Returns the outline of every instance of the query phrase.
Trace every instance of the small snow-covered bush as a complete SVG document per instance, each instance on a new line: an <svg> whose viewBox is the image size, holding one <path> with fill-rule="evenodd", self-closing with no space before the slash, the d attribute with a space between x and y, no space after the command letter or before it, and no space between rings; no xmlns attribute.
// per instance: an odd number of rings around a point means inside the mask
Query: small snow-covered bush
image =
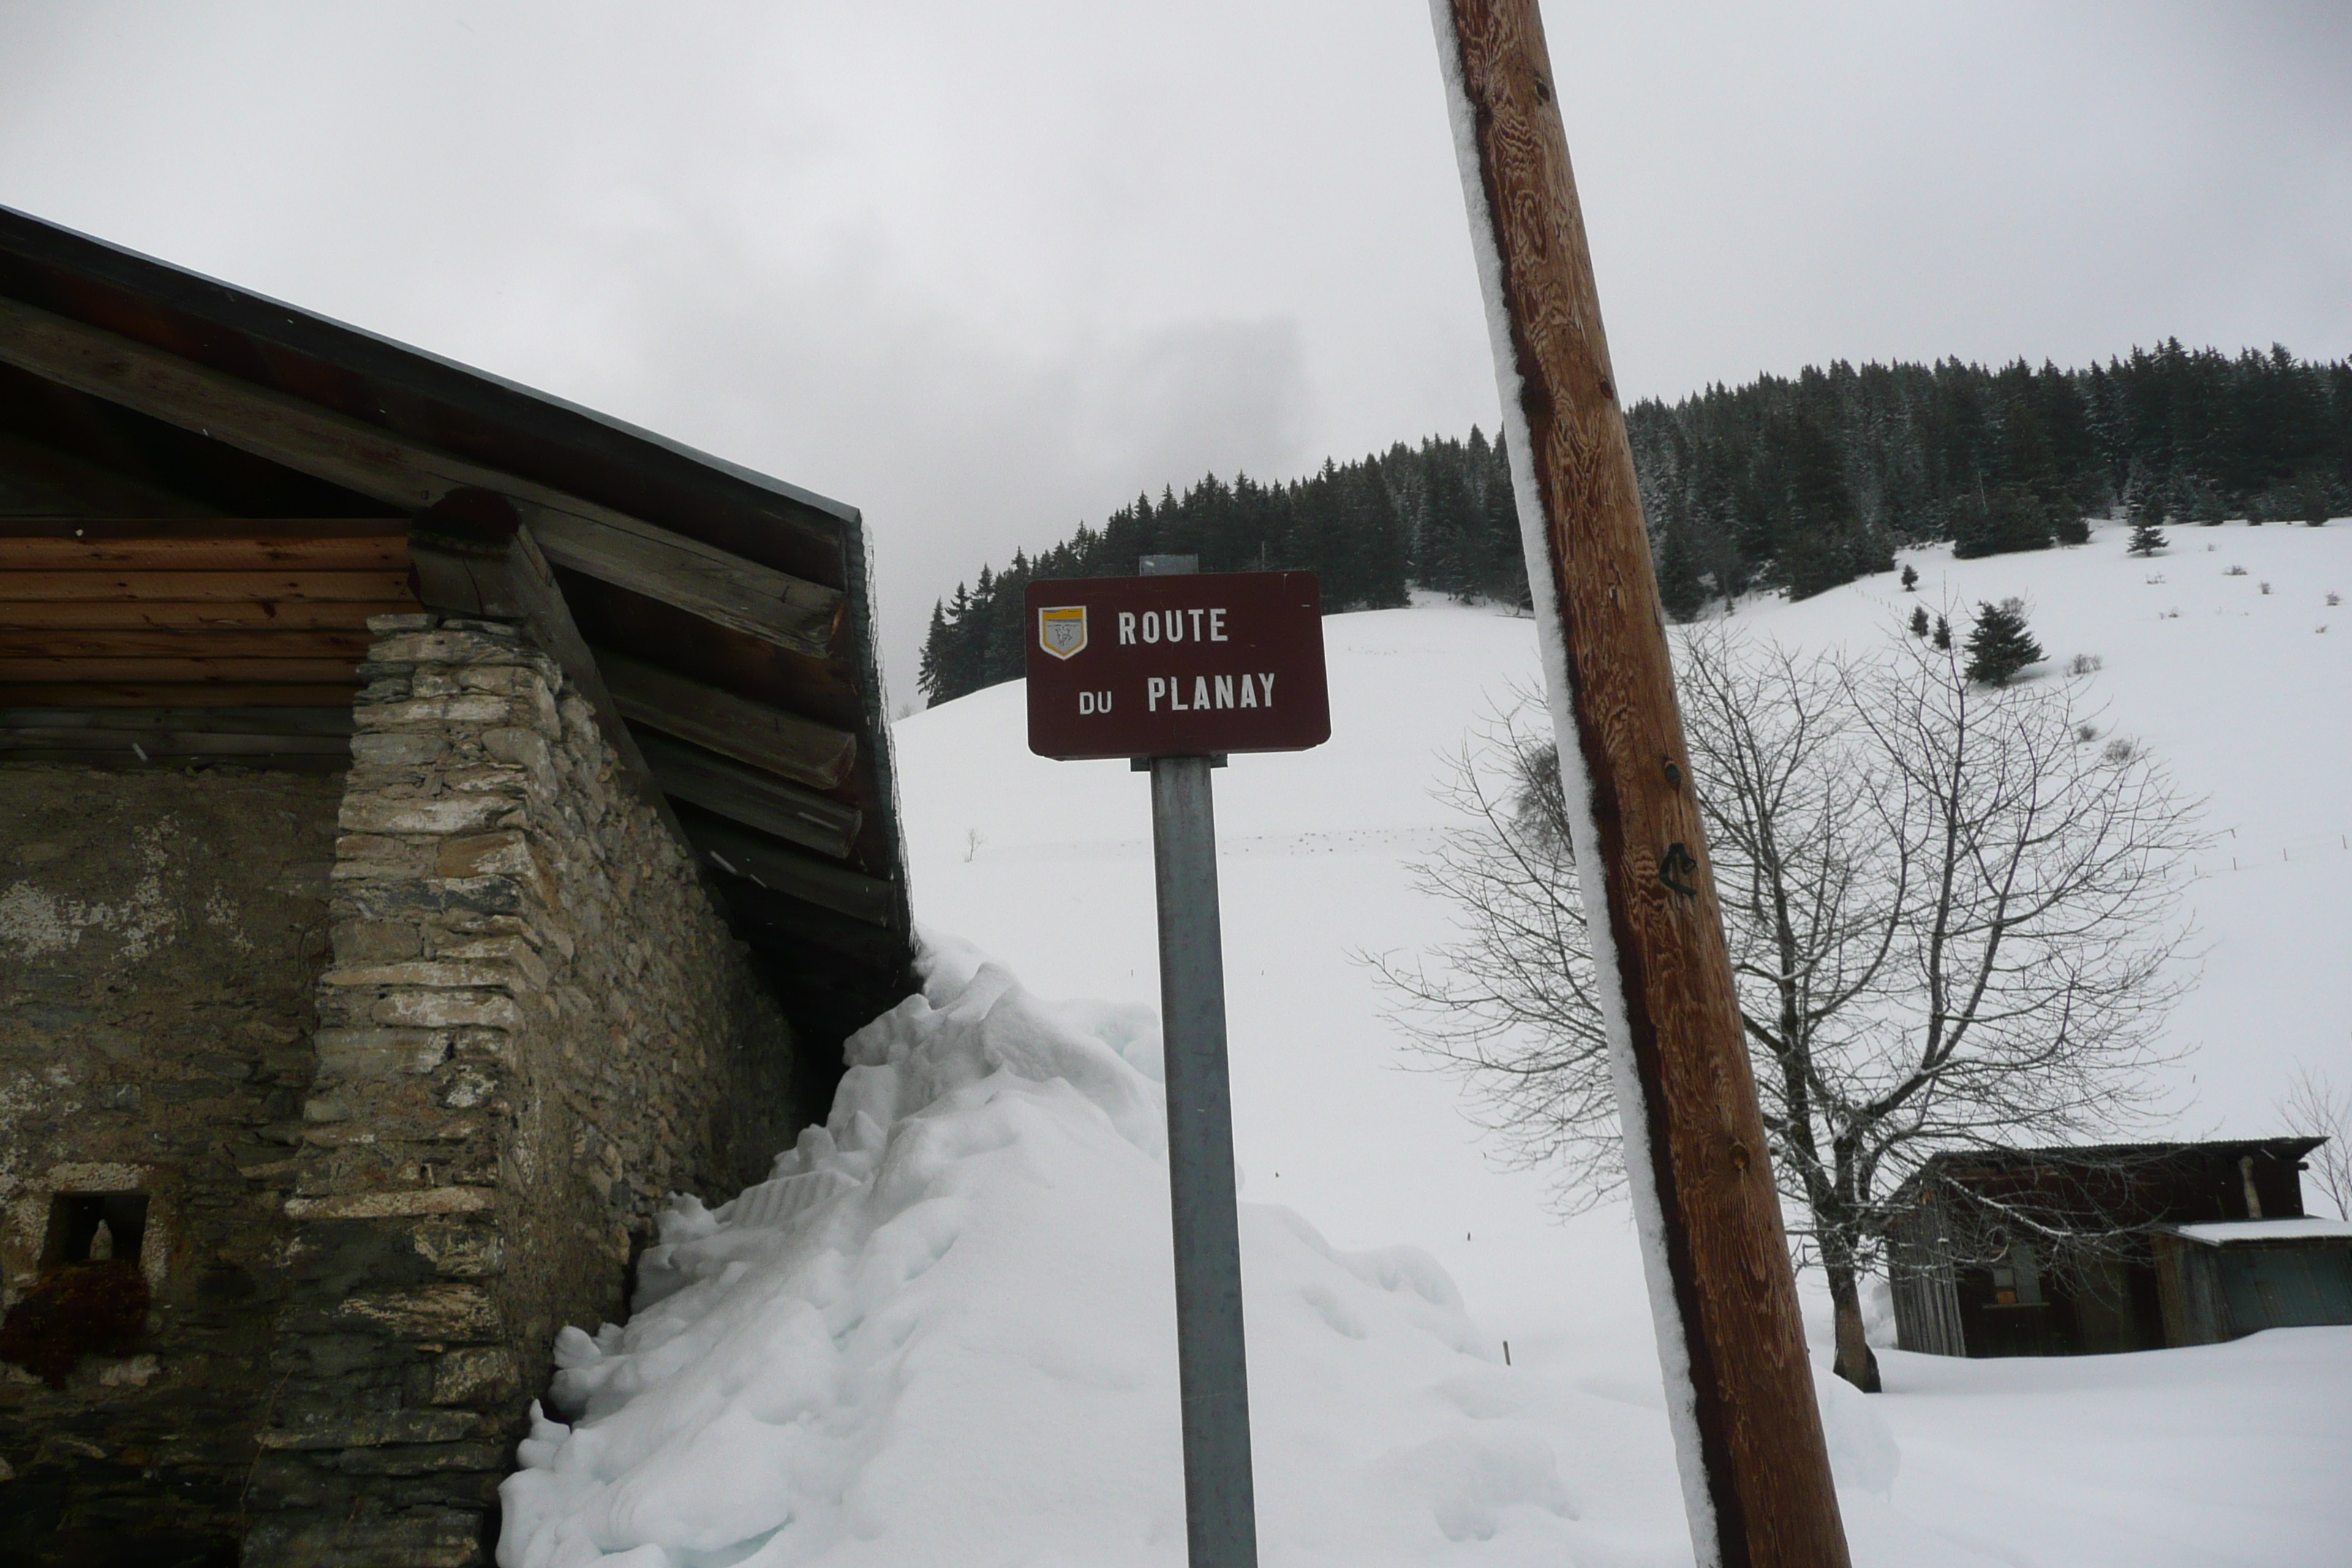
<svg viewBox="0 0 2352 1568"><path fill-rule="evenodd" d="M2100 656L2078 653L2070 661L2067 667L2067 674L2079 677L2096 672L2104 668L2104 660Z"/></svg>

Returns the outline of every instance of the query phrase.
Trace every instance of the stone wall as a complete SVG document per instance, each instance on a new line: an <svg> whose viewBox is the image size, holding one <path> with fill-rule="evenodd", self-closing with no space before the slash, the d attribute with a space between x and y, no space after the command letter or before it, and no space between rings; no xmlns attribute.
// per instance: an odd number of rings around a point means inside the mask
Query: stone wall
<svg viewBox="0 0 2352 1568"><path fill-rule="evenodd" d="M290 1163L310 1073L314 989L328 955L328 886L341 777L235 770L103 772L77 766L0 765L0 1288L19 1352L47 1356L58 1387L14 1364L0 1373L0 1562L75 1563L235 1563L240 1509L272 1385L268 1342L284 1292L279 1262L293 1228L273 1187ZM145 1227L134 1263L147 1297L144 1331L131 1344L81 1346L79 1314L38 1315L37 1281L58 1199L107 1193L147 1195Z"/></svg>
<svg viewBox="0 0 2352 1568"><path fill-rule="evenodd" d="M514 626L418 616L380 618L362 697L333 871L332 962L318 986L317 1068L282 1208L294 1228L272 1413L254 1474L247 1564L425 1567L487 1561L496 1491L558 1328L621 1318L628 1264L669 1190L725 1193L759 1177L803 1118L790 1098L791 1038L779 1011L717 916L695 866L649 806L628 790L587 706Z"/></svg>

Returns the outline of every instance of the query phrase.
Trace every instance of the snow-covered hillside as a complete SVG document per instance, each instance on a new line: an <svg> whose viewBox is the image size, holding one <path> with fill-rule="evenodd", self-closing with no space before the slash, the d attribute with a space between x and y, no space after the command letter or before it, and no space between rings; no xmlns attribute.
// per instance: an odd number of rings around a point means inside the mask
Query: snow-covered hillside
<svg viewBox="0 0 2352 1568"><path fill-rule="evenodd" d="M1003 962L940 941L928 993L861 1036L834 1120L730 1208L680 1207L630 1327L566 1339L561 1394L584 1419L541 1429L508 1493L507 1564L692 1568L725 1563L1175 1563L1182 1559L1164 1168L1160 1163L1148 784L1121 763L1051 763L1026 753L1020 687L999 687L901 722L898 738L919 918ZM1449 825L1429 792L1450 752L1535 673L1529 622L1436 605L1328 619L1334 739L1304 755L1242 758L1216 775L1263 1540L1269 1563L1672 1563L1689 1560L1632 1237L1621 1210L1550 1222L1537 1176L1492 1169L1445 1079L1415 1070L1357 952L1423 948L1449 934L1449 912L1413 891L1409 867ZM1963 563L1919 552L1916 596L1883 575L1801 604L1743 605L1747 629L1801 647L1869 646L1917 602L1963 621L1976 601L2021 595L2053 658L2095 655L2106 729L2150 744L2224 834L2192 896L2205 936L2204 984L2176 1015L2178 1133L2273 1131L2268 1104L2298 1058L2352 1079L2352 616L2326 597L2352 591L2352 527L2175 529L2169 554L2131 559L2116 528L2072 551ZM1860 1563L2330 1563L2352 1531L2340 1414L2352 1399L2352 1330L2305 1330L2204 1350L2062 1362L1958 1363L1890 1353L1880 1399L1824 1380L1825 1414Z"/></svg>

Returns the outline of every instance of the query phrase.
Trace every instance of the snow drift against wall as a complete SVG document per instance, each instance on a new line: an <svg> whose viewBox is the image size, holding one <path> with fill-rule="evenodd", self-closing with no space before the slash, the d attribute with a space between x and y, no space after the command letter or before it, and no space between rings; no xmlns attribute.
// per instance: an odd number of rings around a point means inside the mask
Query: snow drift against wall
<svg viewBox="0 0 2352 1568"><path fill-rule="evenodd" d="M715 1564L978 1563L1181 1563L1183 1526L1158 1024L1144 1008L1042 1002L976 953L933 943L927 990L856 1035L830 1121L777 1160L772 1178L713 1210L681 1197L644 1260L631 1323L562 1336L552 1399L571 1424L542 1415L504 1490L506 1568L707 1568ZM1475 1542L1483 1563L1566 1561L1576 1505L1554 1449L1443 1271L1417 1248L1340 1254L1288 1210L1248 1204L1243 1216L1263 1537L1272 1563L1420 1563Z"/></svg>

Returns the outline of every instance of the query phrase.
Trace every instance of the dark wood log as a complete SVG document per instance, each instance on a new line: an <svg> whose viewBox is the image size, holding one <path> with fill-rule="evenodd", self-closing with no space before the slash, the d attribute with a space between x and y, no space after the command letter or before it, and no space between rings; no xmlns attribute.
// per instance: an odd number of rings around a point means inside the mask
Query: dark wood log
<svg viewBox="0 0 2352 1568"><path fill-rule="evenodd" d="M210 601L8 601L0 596L0 628L29 630L114 628L118 627L315 630L363 630L372 616L415 613L418 603L406 594L404 584L402 597L393 600L338 602L230 600Z"/></svg>
<svg viewBox="0 0 2352 1568"><path fill-rule="evenodd" d="M0 730L69 728L140 735L147 732L247 733L274 736L321 736L349 738L356 725L349 700L341 705L322 707L91 708L79 710L54 707L0 708Z"/></svg>
<svg viewBox="0 0 2352 1568"><path fill-rule="evenodd" d="M855 735L694 682L653 664L608 649L598 649L595 656L623 714L629 720L762 769L813 790L828 791L842 784L858 752Z"/></svg>
<svg viewBox="0 0 2352 1568"><path fill-rule="evenodd" d="M22 658L0 657L0 682L11 683L258 682L280 681L310 682L357 681L354 658Z"/></svg>
<svg viewBox="0 0 2352 1568"><path fill-rule="evenodd" d="M16 683L0 684L0 709L55 705L61 708L279 707L308 709L351 704L357 689L357 681L340 684L180 684L162 683L44 685Z"/></svg>
<svg viewBox="0 0 2352 1568"><path fill-rule="evenodd" d="M552 564L624 587L781 647L819 658L828 657L841 628L847 603L842 594L650 526L589 521L546 510L531 520L533 532Z"/></svg>
<svg viewBox="0 0 2352 1568"><path fill-rule="evenodd" d="M865 721L863 702L840 644L834 658L820 659L790 651L619 586L559 567L556 574L581 629L591 644L659 663L694 679L845 730L861 729Z"/></svg>
<svg viewBox="0 0 2352 1568"><path fill-rule="evenodd" d="M901 930L845 919L835 912L759 886L742 878L722 878L719 881L734 926L772 963L801 975L809 969L813 955L820 964L831 958L846 959L856 971L836 975L836 982L854 988L878 986L885 992L857 1022L866 1022L908 993L910 986L904 983L909 946Z"/></svg>
<svg viewBox="0 0 2352 1568"><path fill-rule="evenodd" d="M616 580L787 647L823 654L841 622L843 601L837 589L800 579L528 479L461 458L309 402L242 381L142 343L11 300L0 299L0 360L94 396L122 405L415 514L457 490L481 490L503 496L533 528L544 552L571 569Z"/></svg>
<svg viewBox="0 0 2352 1568"><path fill-rule="evenodd" d="M25 534L0 521L0 571L257 572L261 573L383 571L404 574L409 564L405 535L344 535L326 537L268 536L241 531L211 534Z"/></svg>
<svg viewBox="0 0 2352 1568"><path fill-rule="evenodd" d="M231 518L214 515L142 515L119 513L101 516L0 515L0 541L17 539L75 539L102 543L155 539L202 541L221 540L257 540L270 544L370 541L397 548L404 562L409 521L406 517Z"/></svg>
<svg viewBox="0 0 2352 1568"><path fill-rule="evenodd" d="M245 758L322 757L350 761L349 737L171 730L125 731L28 726L0 728L0 754L26 757L88 759L104 757L136 759L142 751L150 758L219 756Z"/></svg>
<svg viewBox="0 0 2352 1568"><path fill-rule="evenodd" d="M219 630L202 628L77 628L32 630L0 627L0 658L88 658L154 657L217 658L338 658L353 663L364 656L373 636L364 630Z"/></svg>
<svg viewBox="0 0 2352 1568"><path fill-rule="evenodd" d="M407 597L407 571L256 571L91 570L0 570L0 604L92 601L209 602L229 600L265 602L381 602Z"/></svg>
<svg viewBox="0 0 2352 1568"><path fill-rule="evenodd" d="M28 508L60 516L165 518L195 520L217 517L220 509L29 439L12 430L0 429L0 476Z"/></svg>
<svg viewBox="0 0 2352 1568"><path fill-rule="evenodd" d="M657 783L666 794L759 831L839 860L849 856L863 821L859 809L793 785L700 747L688 745L647 730L637 741Z"/></svg>
<svg viewBox="0 0 2352 1568"><path fill-rule="evenodd" d="M1572 731L1559 738L1590 779L1594 844L1577 846L1588 876L1599 873L1643 1104L1625 1108L1647 1156L1630 1174L1663 1218L1670 1300L1659 1303L1678 1325L1690 1366L1697 1452L1682 1454L1685 1475L1703 1481L1712 1518L1693 1520L1700 1554L1733 1568L1841 1568L1849 1559L1819 1419L1786 1241L1687 758L1636 482L1536 0L1446 0L1437 27L1450 82L1475 131L1462 169L1492 313L1508 321L1508 341L1496 342L1508 441L1535 488L1517 501L1542 520L1542 549L1529 548L1540 617L1553 600Z"/></svg>
<svg viewBox="0 0 2352 1568"><path fill-rule="evenodd" d="M680 814L688 840L720 872L850 918L868 926L892 927L897 902L892 884L818 858L752 831L690 809Z"/></svg>

